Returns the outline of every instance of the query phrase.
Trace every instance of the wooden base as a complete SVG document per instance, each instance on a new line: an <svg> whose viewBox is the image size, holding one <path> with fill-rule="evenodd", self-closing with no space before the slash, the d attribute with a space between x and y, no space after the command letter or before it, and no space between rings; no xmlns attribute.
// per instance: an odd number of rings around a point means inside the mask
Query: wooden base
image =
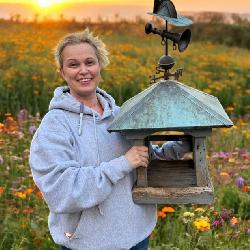
<svg viewBox="0 0 250 250"><path fill-rule="evenodd" d="M192 187L180 188L158 187L148 187L144 188L138 187L134 187L132 193L134 202L141 204L209 204L213 203L213 187Z"/></svg>

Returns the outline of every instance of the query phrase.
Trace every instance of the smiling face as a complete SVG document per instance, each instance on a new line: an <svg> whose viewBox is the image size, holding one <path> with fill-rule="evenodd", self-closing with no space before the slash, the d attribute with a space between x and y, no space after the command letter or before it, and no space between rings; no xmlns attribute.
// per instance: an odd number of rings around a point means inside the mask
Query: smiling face
<svg viewBox="0 0 250 250"><path fill-rule="evenodd" d="M90 44L86 43L82 43L74 45L69 45L64 48L62 53L63 63L62 67L60 71L62 76L67 83L69 87L71 95L81 102L87 99L95 98L96 94L96 89L101 79L100 73L101 69L95 50Z"/></svg>

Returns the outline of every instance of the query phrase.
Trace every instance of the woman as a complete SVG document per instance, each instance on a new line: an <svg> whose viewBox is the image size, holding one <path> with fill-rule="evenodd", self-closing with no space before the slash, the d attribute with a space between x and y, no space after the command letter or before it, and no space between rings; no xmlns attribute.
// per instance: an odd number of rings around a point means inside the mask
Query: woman
<svg viewBox="0 0 250 250"><path fill-rule="evenodd" d="M133 202L131 190L135 179L134 171L138 166L148 166L148 148L143 146L134 146L118 133L108 133L106 129L119 111L113 98L98 87L101 77L101 71L109 62L104 43L86 29L84 32L76 33L67 36L57 44L55 56L62 77L67 83L68 87L60 87L55 90L54 96L50 103L49 111L43 119L32 141L30 156L30 163L34 181L41 191L50 210L49 219L49 228L54 241L64 249L89 250L119 250L136 249L144 250L148 248L149 236L156 224L156 205L138 205ZM181 157L187 149L180 147L180 143L164 144L164 151L159 148L155 148L155 156L170 159Z"/></svg>

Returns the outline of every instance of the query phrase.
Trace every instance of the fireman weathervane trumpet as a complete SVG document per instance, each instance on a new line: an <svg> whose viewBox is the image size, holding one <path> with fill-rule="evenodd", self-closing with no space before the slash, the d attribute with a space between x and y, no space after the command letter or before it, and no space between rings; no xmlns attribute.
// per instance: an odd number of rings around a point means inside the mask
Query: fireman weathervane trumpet
<svg viewBox="0 0 250 250"><path fill-rule="evenodd" d="M152 33L161 36L162 40L160 44L165 45L165 55L161 56L158 62L158 66L156 68L156 75L164 72L163 76L156 77L155 75L151 76L151 83L155 83L159 79L164 78L164 80L168 80L170 76L173 76L176 81L182 74L183 69L177 69L173 74L169 70L175 65L175 61L168 53L168 39L173 41L173 49L176 50L176 44L178 45L178 49L181 53L187 48L191 38L191 33L190 29L186 29L183 33L176 33L168 32L168 23L177 26L187 26L192 24L191 20L185 17L177 15L177 13L174 4L169 0L154 0L154 6L153 13L147 13L151 15L157 16L165 20L166 24L165 30L161 30L153 27L152 23L147 23L145 26L145 33L148 34Z"/></svg>

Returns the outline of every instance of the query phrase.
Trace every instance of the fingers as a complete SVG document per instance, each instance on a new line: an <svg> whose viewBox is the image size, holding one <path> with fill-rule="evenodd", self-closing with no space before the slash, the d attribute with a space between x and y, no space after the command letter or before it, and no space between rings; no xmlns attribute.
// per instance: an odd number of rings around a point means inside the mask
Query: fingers
<svg viewBox="0 0 250 250"><path fill-rule="evenodd" d="M126 154L127 159L130 161L131 165L135 168L140 167L140 166L147 167L148 163L149 163L148 148L144 146L135 146L131 148Z"/></svg>
<svg viewBox="0 0 250 250"><path fill-rule="evenodd" d="M148 157L142 156L141 156L140 160L138 164L138 165L143 167L147 167L149 162Z"/></svg>
<svg viewBox="0 0 250 250"><path fill-rule="evenodd" d="M144 152L148 153L148 147L144 146L134 146L133 148L140 152Z"/></svg>

